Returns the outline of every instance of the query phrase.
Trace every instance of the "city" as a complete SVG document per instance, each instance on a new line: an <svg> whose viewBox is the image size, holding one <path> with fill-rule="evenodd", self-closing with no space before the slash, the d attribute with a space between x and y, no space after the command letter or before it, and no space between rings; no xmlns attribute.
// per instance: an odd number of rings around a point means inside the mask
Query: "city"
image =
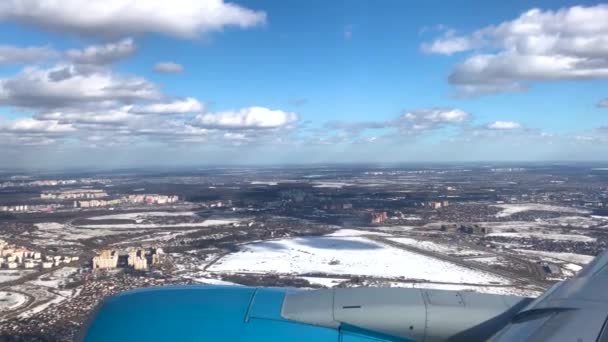
<svg viewBox="0 0 608 342"><path fill-rule="evenodd" d="M460 1L291 0L0 0L0 235L0 342L210 341L263 342L472 342L533 342L608 341L608 69L608 0Z"/></svg>
<svg viewBox="0 0 608 342"><path fill-rule="evenodd" d="M521 164L513 165L472 164L367 166L363 165L339 165L273 168L222 168L136 173L126 176L113 172L82 174L80 178L48 179L43 175L1 174L0 202L4 209L0 221L3 240L0 244L0 332L4 338L71 341L92 309L106 296L133 288L179 284L284 286L310 289L340 287L399 287L445 289L535 297L556 282L572 276L608 245L608 173L605 168L590 166ZM97 205L81 205L95 201L104 201Z"/></svg>

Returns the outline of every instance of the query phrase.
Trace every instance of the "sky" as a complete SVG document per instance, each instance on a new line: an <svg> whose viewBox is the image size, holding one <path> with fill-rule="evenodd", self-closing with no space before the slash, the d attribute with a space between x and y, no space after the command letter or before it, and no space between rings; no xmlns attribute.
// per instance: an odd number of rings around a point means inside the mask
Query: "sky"
<svg viewBox="0 0 608 342"><path fill-rule="evenodd" d="M33 168L184 166L266 164L503 161L608 161L608 3L561 1L457 1L339 0L334 1L218 0L8 0L0 2L0 143L0 168Z"/></svg>

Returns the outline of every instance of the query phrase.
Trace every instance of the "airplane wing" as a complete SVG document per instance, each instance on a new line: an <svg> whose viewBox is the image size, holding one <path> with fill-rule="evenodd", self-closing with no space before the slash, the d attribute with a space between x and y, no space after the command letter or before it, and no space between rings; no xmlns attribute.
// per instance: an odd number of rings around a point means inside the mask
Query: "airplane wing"
<svg viewBox="0 0 608 342"><path fill-rule="evenodd" d="M608 313L608 253L597 258L574 278L557 284L537 299L456 291L395 288L342 288L307 291L292 289L212 286L176 286L134 290L111 297L100 304L82 330L78 340L83 341L284 341L292 342L307 341L363 342L372 341L512 341L606 341L603 331Z"/></svg>
<svg viewBox="0 0 608 342"><path fill-rule="evenodd" d="M513 341L573 341L582 342L589 341L608 342L608 336L607 320L608 316L608 250L597 257L574 277L556 284L512 318L510 323L490 340L494 342Z"/></svg>

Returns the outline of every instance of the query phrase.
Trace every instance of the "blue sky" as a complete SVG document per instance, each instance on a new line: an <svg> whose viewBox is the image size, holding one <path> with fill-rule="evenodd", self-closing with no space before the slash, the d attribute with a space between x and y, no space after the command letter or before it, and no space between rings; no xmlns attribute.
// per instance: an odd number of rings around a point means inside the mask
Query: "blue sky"
<svg viewBox="0 0 608 342"><path fill-rule="evenodd" d="M548 1L489 2L485 1L251 1L223 2L219 0L134 1L22 0L0 5L0 28L3 33L0 43L0 156L8 167L40 167L234 164L257 163L457 161L488 160L604 160L608 159L608 27L608 5L596 2Z"/></svg>

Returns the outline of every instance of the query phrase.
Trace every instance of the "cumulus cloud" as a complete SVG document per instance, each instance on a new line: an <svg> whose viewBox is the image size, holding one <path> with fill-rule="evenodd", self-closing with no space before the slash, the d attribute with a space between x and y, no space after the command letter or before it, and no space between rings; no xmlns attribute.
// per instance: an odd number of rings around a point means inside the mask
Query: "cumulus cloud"
<svg viewBox="0 0 608 342"><path fill-rule="evenodd" d="M587 7L576 6L555 11L545 11L538 9L529 10L514 20L483 28L465 36L443 36L430 43L423 44L422 49L428 52L447 54L469 50L473 50L473 55L467 58L456 66L448 78L449 83L455 86L461 95L475 95L526 90L528 82L582 79L608 79L608 4Z"/></svg>
<svg viewBox="0 0 608 342"><path fill-rule="evenodd" d="M139 114L172 114L195 113L204 111L205 107L203 103L199 102L197 99L188 97L183 99L177 99L169 102L161 103L156 103L140 106L135 106L128 111Z"/></svg>
<svg viewBox="0 0 608 342"><path fill-rule="evenodd" d="M38 120L31 118L21 118L7 124L0 126L0 130L5 132L28 133L63 133L72 132L76 130L72 125L68 124L62 124L56 121L46 121Z"/></svg>
<svg viewBox="0 0 608 342"><path fill-rule="evenodd" d="M298 114L291 112L287 112L280 110L274 110L263 107L249 107L234 111L227 111L215 113L200 114L195 117L193 123L202 127L228 129L248 129L275 128L284 127L296 122L298 119Z"/></svg>
<svg viewBox="0 0 608 342"><path fill-rule="evenodd" d="M35 63L54 58L58 55L56 51L48 47L19 47L7 45L0 45L0 64L22 64Z"/></svg>
<svg viewBox="0 0 608 342"><path fill-rule="evenodd" d="M391 119L378 121L331 121L326 123L323 130L314 133L317 135L316 143L323 142L323 143L336 142L335 143L348 141L357 142L374 142L380 139L388 137L394 138L406 136L415 136L449 127L463 128L468 125L472 117L470 113L460 109L435 107L437 108L423 108L410 110L406 111L399 116ZM370 141L364 133L369 130L385 130L385 135L382 137L375 136ZM338 134L332 135L337 130Z"/></svg>
<svg viewBox="0 0 608 342"><path fill-rule="evenodd" d="M68 109L38 113L33 117L38 120L49 120L61 123L73 125L85 125L89 124L94 125L125 125L137 119L137 117L122 110L115 109L101 110L96 111L79 109L77 108L72 108Z"/></svg>
<svg viewBox="0 0 608 342"><path fill-rule="evenodd" d="M243 28L248 28L265 24L267 14L221 0L175 0L171 1L159 0L134 1L128 0L8 0L0 2L0 20L17 22L49 29L79 34L123 36L141 33L159 33L182 38L194 38L202 34L222 30L226 27L233 26Z"/></svg>
<svg viewBox="0 0 608 342"><path fill-rule="evenodd" d="M496 121L494 122L489 123L485 126L487 129L496 130L508 130L519 129L523 126L519 123L511 121Z"/></svg>
<svg viewBox="0 0 608 342"><path fill-rule="evenodd" d="M117 42L101 45L95 45L89 46L81 50L77 49L71 49L66 52L66 57L73 62L79 64L107 65L130 56L136 51L136 46L132 38L126 38Z"/></svg>
<svg viewBox="0 0 608 342"><path fill-rule="evenodd" d="M131 102L138 100L153 100L162 97L155 85L144 79L137 77L129 77L121 76L104 69L91 69L83 68L73 65L60 65L47 69L43 69L36 67L28 67L12 78L0 79L0 104L31 108L42 108L69 107L79 103L85 103L111 101Z"/></svg>
<svg viewBox="0 0 608 342"><path fill-rule="evenodd" d="M467 37L460 36L456 36L454 30L447 30L442 37L438 38L433 41L429 43L423 43L421 46L422 51L428 53L434 53L438 54L451 55L455 53L471 50L474 46L474 42L471 38Z"/></svg>
<svg viewBox="0 0 608 342"><path fill-rule="evenodd" d="M341 130L353 132L353 133L360 132L367 129L380 129L395 126L396 122L394 121L361 121L357 122L337 121L331 121L324 124L325 128L336 130Z"/></svg>
<svg viewBox="0 0 608 342"><path fill-rule="evenodd" d="M464 123L470 119L471 115L469 113L459 109L441 108L430 108L426 109L420 109L407 111L400 116L399 121L405 128L414 130L415 131L420 131L438 128L447 125L458 125Z"/></svg>
<svg viewBox="0 0 608 342"><path fill-rule="evenodd" d="M173 62L160 62L155 64L153 70L160 73L180 73L184 70L183 66L177 63Z"/></svg>
<svg viewBox="0 0 608 342"><path fill-rule="evenodd" d="M608 98L601 100L597 103L597 107L604 108L608 108Z"/></svg>

